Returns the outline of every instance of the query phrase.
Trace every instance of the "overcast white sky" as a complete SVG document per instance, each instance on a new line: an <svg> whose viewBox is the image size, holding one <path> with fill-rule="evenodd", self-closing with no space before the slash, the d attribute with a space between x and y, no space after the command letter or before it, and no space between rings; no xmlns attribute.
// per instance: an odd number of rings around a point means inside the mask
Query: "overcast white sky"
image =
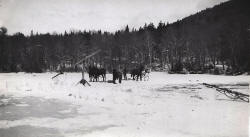
<svg viewBox="0 0 250 137"><path fill-rule="evenodd" d="M0 0L0 26L5 26L8 30L8 34L12 34L16 32L21 32L25 34L29 34L31 30L41 33L54 32L64 32L72 29L79 30L100 30L113 31L124 28L127 24L131 27L137 28L144 25L146 23L152 22L156 24L160 21L167 22L172 22L204 9L228 0Z"/></svg>

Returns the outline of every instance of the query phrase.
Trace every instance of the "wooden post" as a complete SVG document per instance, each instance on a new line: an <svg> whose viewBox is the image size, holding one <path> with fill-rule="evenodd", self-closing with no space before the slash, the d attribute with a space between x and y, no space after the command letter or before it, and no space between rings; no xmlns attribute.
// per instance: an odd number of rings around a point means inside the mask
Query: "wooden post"
<svg viewBox="0 0 250 137"><path fill-rule="evenodd" d="M82 61L82 79L84 79L84 75L85 67L85 61Z"/></svg>
<svg viewBox="0 0 250 137"><path fill-rule="evenodd" d="M79 64L89 58L99 53L100 52L102 51L100 50L98 50L89 55L81 59L81 60L76 63L75 64L75 65Z"/></svg>

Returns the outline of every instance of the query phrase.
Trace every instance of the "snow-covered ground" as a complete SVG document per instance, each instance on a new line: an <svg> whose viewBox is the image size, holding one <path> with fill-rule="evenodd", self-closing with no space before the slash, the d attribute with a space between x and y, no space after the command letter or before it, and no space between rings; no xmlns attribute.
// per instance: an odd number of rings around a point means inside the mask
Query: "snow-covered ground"
<svg viewBox="0 0 250 137"><path fill-rule="evenodd" d="M89 137L247 137L249 133L248 129L249 121L249 103L231 100L226 97L212 88L206 87L200 83L209 83L223 86L242 93L249 94L249 88L250 76L226 76L189 74L189 75L168 74L161 72L152 72L149 81L122 81L122 84L115 84L103 82L92 82L90 87L76 84L81 78L81 73L65 73L52 80L51 78L57 73L30 74L24 73L4 73L0 74L0 136L7 137L15 136L12 131L27 137L32 130L34 135L42 136ZM108 75L107 79L111 80L112 75Z"/></svg>

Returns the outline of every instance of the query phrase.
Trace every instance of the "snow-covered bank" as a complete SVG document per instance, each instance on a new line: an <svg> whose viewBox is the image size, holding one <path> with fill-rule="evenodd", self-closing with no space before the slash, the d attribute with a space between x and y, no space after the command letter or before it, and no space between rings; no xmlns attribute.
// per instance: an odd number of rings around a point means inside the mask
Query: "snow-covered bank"
<svg viewBox="0 0 250 137"><path fill-rule="evenodd" d="M240 92L249 93L249 89L246 85L250 83L250 76L228 76L206 75L195 75L191 74L187 75L169 74L159 72L151 73L150 81L123 81L122 84L115 84L100 82L91 83L91 87L85 87L77 83L81 78L81 73L67 73L52 80L51 78L55 73L34 74L18 73L4 73L0 74L0 95L16 97L25 97L32 96L46 99L51 98L57 99L69 102L78 107L76 117L63 119L47 116L43 118L29 117L12 121L5 120L0 120L0 128L9 128L22 125L29 125L37 127L43 127L56 129L64 136L92 136L129 137L133 136L142 137L162 137L169 136L177 137L181 136L200 137L209 137L213 136L218 137L226 136L235 137L244 137L248 136L248 118L249 114L248 109L249 105L248 103L233 101L229 100L213 89L201 85L200 83L225 84L233 85L238 84L244 85ZM112 75L108 75L107 79L111 79ZM67 113L66 110L61 113Z"/></svg>

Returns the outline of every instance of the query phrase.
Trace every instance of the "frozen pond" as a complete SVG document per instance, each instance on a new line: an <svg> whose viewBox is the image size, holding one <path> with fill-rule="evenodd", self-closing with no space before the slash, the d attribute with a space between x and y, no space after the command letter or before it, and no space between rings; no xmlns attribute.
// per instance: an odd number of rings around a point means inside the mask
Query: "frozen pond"
<svg viewBox="0 0 250 137"><path fill-rule="evenodd" d="M113 137L128 137L132 136L141 137L147 136L168 137L223 137L227 136L234 137L248 137L248 131L249 103L230 99L215 90L202 85L203 82L214 84L220 87L227 88L242 93L249 94L249 76L225 76L203 75L170 75L162 73L152 73L149 81L123 81L122 84L115 84L100 82L91 83L92 87L85 87L81 85L76 85L82 74L74 73L67 73L53 80L50 79L55 73L37 74L29 74L23 73L13 74L9 74L0 74L0 137L94 137L98 136ZM108 79L113 78L109 74Z"/></svg>
<svg viewBox="0 0 250 137"><path fill-rule="evenodd" d="M62 121L66 119L76 119L80 117L84 117L87 119L89 115L99 115L96 113L78 113L78 107L69 103L55 99L44 99L36 97L32 97L16 98L10 97L0 96L0 136L3 137L34 137L34 136L41 137L61 137L68 133L77 132L82 135L92 132L100 130L104 130L111 127L116 127L116 125L110 125L98 126L89 128L88 126L84 127L84 123L80 125L81 129L75 130L66 130L63 133L59 131L61 125L55 125L51 126L49 122L50 120L53 124L54 121ZM43 124L48 124L46 125Z"/></svg>
<svg viewBox="0 0 250 137"><path fill-rule="evenodd" d="M0 120L2 121L6 121L6 125L8 126L8 121L22 120L22 119L35 117L38 118L48 118L46 117L62 119L76 116L77 115L77 111L76 107L71 105L68 103L54 99L44 99L36 97L13 98L13 97L0 96ZM39 127L39 125L35 126L23 123L19 123L18 122L16 126L11 126L11 124L9 128L1 128L0 126L0 136L3 137L33 137L35 136L42 137L46 136L61 137L60 132L59 132L55 129L51 128Z"/></svg>
<svg viewBox="0 0 250 137"><path fill-rule="evenodd" d="M76 107L62 101L54 99L45 99L36 97L32 97L16 98L10 97L0 96L0 120L16 120L21 119L27 117L34 117L41 118L49 116L51 117L58 118L63 118L72 117L76 115L77 111ZM67 113L62 113L62 112L67 110Z"/></svg>

